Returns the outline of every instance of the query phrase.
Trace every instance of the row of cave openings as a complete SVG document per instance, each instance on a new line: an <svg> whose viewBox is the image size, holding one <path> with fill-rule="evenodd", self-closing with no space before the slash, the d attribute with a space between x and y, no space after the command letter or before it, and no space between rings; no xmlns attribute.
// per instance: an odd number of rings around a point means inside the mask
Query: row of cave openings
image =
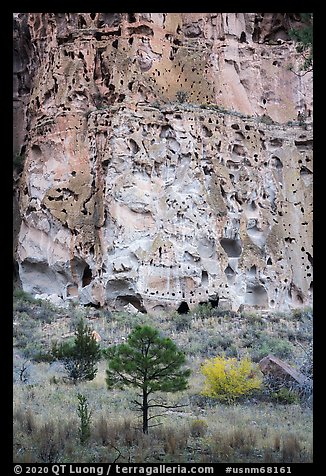
<svg viewBox="0 0 326 476"><path fill-rule="evenodd" d="M240 239L223 238L219 241L222 247L229 258L239 258L242 253L242 244ZM247 294L250 295L251 304L267 304L266 300L267 298L266 290L258 284L247 287L248 289ZM141 312L146 312L146 310L143 306L140 298L131 295L129 296L118 296L122 304L131 304ZM90 267L86 265L83 272L82 279L82 288L90 284L92 280L92 273ZM180 314L187 314L190 310L189 304L185 299L178 305L177 312ZM199 302L199 305L210 304L213 308L218 306L219 298L215 296L215 298L211 298L205 301ZM234 271L230 265L224 270L229 282L233 278ZM207 284L208 280L208 276L207 271L203 270L202 273L202 284ZM312 263L312 257L302 246L301 251L307 254L309 262L308 271ZM254 277L256 273L256 266L252 266L250 272ZM159 258L161 258L163 250L161 246L158 249ZM266 265L272 265L272 261L269 256ZM311 277L310 272L306 277ZM283 265L279 265L282 269ZM289 281L285 278L285 282ZM184 298L184 292L182 297Z"/></svg>
<svg viewBox="0 0 326 476"><path fill-rule="evenodd" d="M132 295L126 296L117 296L117 300L121 304L126 305L131 304L139 311L143 313L147 313L146 309L142 304L140 299L136 296ZM179 305L177 309L178 314L186 314L190 312L190 308L187 301L183 300ZM209 299L208 301L204 301L197 303L200 305L211 305L211 307L216 308L218 307L219 300L218 296L213 299Z"/></svg>
<svg viewBox="0 0 326 476"><path fill-rule="evenodd" d="M119 296L118 298L123 305L131 304L137 309L141 312L146 313L146 309L143 306L140 299L135 296ZM92 280L92 273L90 267L86 264L82 277L82 288L90 284ZM182 301L178 307L176 311L180 314L187 314L190 310L188 303L186 301ZM218 307L219 299L218 297L213 298L206 301L199 302L199 305L205 305L210 304L214 308Z"/></svg>
<svg viewBox="0 0 326 476"><path fill-rule="evenodd" d="M178 308L177 309L178 314L185 314L189 313L190 309L188 304L186 301L182 301ZM218 307L219 299L218 297L215 297L215 299L210 299L207 301L205 301L199 302L199 305L211 305L212 308L216 308Z"/></svg>
<svg viewBox="0 0 326 476"><path fill-rule="evenodd" d="M248 296L252 294L252 298L250 298L255 300L250 304L261 304L259 305L268 304L265 301L267 297L264 288L258 285L253 285L248 287L247 294L248 292ZM143 306L141 298L134 295L122 295L117 297L117 302L118 300L120 304L124 305L132 304L138 311L143 313L147 313L146 308ZM82 278L82 286L84 287L91 283L92 278L92 274L90 268L86 265ZM204 301L201 301L197 304L202 305L209 305L213 308L217 308L219 304L219 298L216 294L215 296ZM191 311L188 303L185 299L179 305L177 309L177 314L187 314ZM296 297L298 303L302 305L303 300L298 293ZM90 303L89 306L100 307ZM271 303L273 306L274 302L272 299ZM312 282L310 291L312 291ZM256 303L255 299L259 299ZM290 292L291 299L292 297Z"/></svg>

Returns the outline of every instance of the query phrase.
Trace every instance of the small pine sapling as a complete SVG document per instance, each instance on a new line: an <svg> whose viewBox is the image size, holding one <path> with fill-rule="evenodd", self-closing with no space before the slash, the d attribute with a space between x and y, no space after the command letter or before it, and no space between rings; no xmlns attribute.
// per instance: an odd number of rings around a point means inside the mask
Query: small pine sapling
<svg viewBox="0 0 326 476"><path fill-rule="evenodd" d="M77 413L79 417L80 421L79 430L79 435L81 444L84 444L89 438L91 433L90 426L92 414L88 407L87 399L83 394L78 393L77 397L79 402L78 404Z"/></svg>

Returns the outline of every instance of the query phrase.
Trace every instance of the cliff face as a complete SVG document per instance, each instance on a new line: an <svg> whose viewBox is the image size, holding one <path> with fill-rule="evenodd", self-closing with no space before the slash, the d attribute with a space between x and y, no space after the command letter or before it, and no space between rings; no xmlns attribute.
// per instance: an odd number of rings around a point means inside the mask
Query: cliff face
<svg viewBox="0 0 326 476"><path fill-rule="evenodd" d="M16 191L20 217L15 255L23 288L35 294L53 294L63 298L119 309L130 303L141 311L184 310L203 301L237 310L240 306L282 309L312 304L312 73L297 76L288 68L299 64L300 59L287 35L288 28L299 23L295 14L119 14L54 14L37 14L16 14L14 21L15 44L14 71L15 153L24 154L24 169L17 178Z"/></svg>

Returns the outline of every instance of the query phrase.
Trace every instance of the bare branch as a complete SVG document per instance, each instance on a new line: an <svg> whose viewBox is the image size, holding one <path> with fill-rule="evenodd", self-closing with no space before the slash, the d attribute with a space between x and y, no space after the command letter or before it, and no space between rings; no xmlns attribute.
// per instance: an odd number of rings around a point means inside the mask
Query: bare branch
<svg viewBox="0 0 326 476"><path fill-rule="evenodd" d="M152 398L148 400L148 403L154 402L156 404L161 404L159 403L165 404L166 400L164 399L162 398L164 397L158 397L156 398Z"/></svg>
<svg viewBox="0 0 326 476"><path fill-rule="evenodd" d="M138 400L133 400L129 403L137 404L135 405L142 407L142 403L137 401Z"/></svg>
<svg viewBox="0 0 326 476"><path fill-rule="evenodd" d="M158 427L156 426L161 426L162 424L163 423L158 423L154 425L150 425L149 428Z"/></svg>
<svg viewBox="0 0 326 476"><path fill-rule="evenodd" d="M126 382L132 385L141 386L141 382L139 381L137 381L137 379L132 377L128 377L124 374L123 373L118 371L119 370L115 370L116 373L120 380L122 384L125 384ZM111 369L110 372L112 372Z"/></svg>
<svg viewBox="0 0 326 476"><path fill-rule="evenodd" d="M153 415L148 417L148 421L154 418L161 417L166 415L166 413L162 414Z"/></svg>
<svg viewBox="0 0 326 476"><path fill-rule="evenodd" d="M305 69L304 65L309 59L309 53L303 52L300 53L303 63L303 65L301 71L299 72L294 71L293 67L291 65L290 70L293 74L294 74L299 77L302 77L308 73L312 72L313 71L313 67L312 65L309 69Z"/></svg>
<svg viewBox="0 0 326 476"><path fill-rule="evenodd" d="M27 369L28 371L28 364L27 366L28 360L26 360L22 365L21 370L20 368L19 373L20 381L26 383L28 379Z"/></svg>
<svg viewBox="0 0 326 476"><path fill-rule="evenodd" d="M188 404L178 404L172 405L158 404L154 404L152 405L148 405L148 408L154 408L156 407L170 409L180 408L188 406Z"/></svg>
<svg viewBox="0 0 326 476"><path fill-rule="evenodd" d="M113 445L109 443L108 445L112 447L112 448L118 452L118 456L113 460L115 461L112 461L112 464L116 463L117 461L122 455L121 451Z"/></svg>
<svg viewBox="0 0 326 476"><path fill-rule="evenodd" d="M312 72L313 70L313 68L310 69L300 73L295 72L293 69L290 69L290 71L294 74L299 77L302 77L308 73Z"/></svg>

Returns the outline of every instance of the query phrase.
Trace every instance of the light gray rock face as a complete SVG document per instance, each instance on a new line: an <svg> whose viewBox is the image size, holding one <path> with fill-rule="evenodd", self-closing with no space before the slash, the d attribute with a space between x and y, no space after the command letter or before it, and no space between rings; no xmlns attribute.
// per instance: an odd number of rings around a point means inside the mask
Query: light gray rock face
<svg viewBox="0 0 326 476"><path fill-rule="evenodd" d="M35 13L28 21L41 67L35 75L28 105L29 135L24 145L26 158L17 193L21 218L16 254L23 289L34 294L56 295L66 301L72 299L116 309L132 306L142 312L186 310L203 301L234 310L241 308L285 309L312 304L312 124L293 122L299 106L286 97L281 105L274 97L264 112L258 108L253 88L243 96L228 68L233 54L233 69L242 79L248 73L239 58L252 57L264 72L265 85L280 80L269 71L271 60L263 62L261 53L283 57L294 48L292 44L260 45L250 40L255 55L241 39L242 30L253 37L254 23L251 14L230 17L225 49L218 51L224 16L195 13L192 21L174 14L139 14L137 21L116 15L101 18L105 25L91 30L87 22L99 22L100 17L86 19L86 27L81 27L79 15L73 14L68 18L46 16L37 22L48 34L48 43L40 42ZM179 88L173 72L166 93L162 92L161 73L166 79L166 65L175 66L178 53L179 68L189 68L191 55L193 71L182 78L183 86ZM223 93L233 110L226 111L215 105L218 95L209 88L221 81L221 73L235 90ZM188 101L178 104L174 95L187 85ZM306 95L306 107L311 108L309 83L306 76L301 85ZM210 54L201 58L194 46L202 47L208 38ZM202 86L190 76L200 71ZM200 91L199 100L189 99L196 88ZM178 46L170 60L171 43ZM203 90L212 94L204 101ZM182 32L176 33L179 20ZM282 75L291 73L283 68Z"/></svg>
<svg viewBox="0 0 326 476"><path fill-rule="evenodd" d="M20 276L25 290L34 293L56 293L65 299L78 298L82 304L93 303L121 308L129 303L141 310L177 309L184 300L190 307L200 302L221 300L234 310L241 306L283 309L310 302L311 270L311 197L312 193L311 168L311 132L298 127L276 126L196 107L172 106L159 109L140 106L136 112L126 108L95 111L88 118L88 139L82 144L92 161L79 163L63 151L52 158L51 170L47 171L46 160L39 175L30 173L28 162L25 171L26 187L33 191L27 197L19 239ZM39 149L50 149L58 134L55 130L44 137L44 145L38 137ZM56 173L61 166L61 177ZM28 211L32 202L34 211Z"/></svg>

